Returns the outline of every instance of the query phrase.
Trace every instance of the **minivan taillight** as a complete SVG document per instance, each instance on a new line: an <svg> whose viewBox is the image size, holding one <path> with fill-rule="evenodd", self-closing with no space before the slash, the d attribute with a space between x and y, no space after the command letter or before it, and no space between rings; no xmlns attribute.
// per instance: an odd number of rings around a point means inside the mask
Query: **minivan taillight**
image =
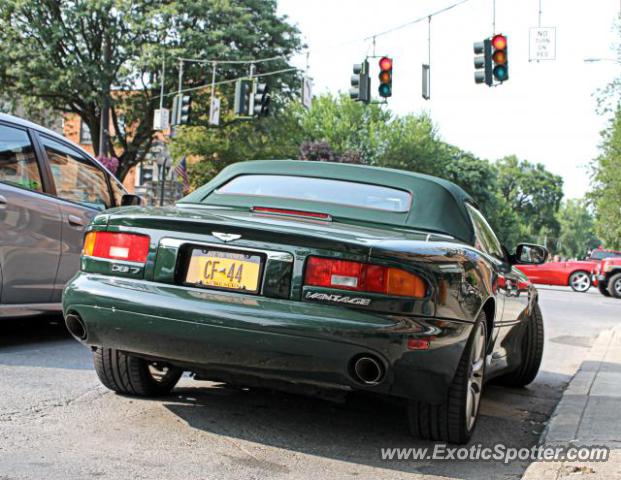
<svg viewBox="0 0 621 480"><path fill-rule="evenodd" d="M121 260L141 263L145 263L148 255L150 239L149 236L138 234L107 232L97 232L93 231L87 233L85 238L82 255L92 257L115 260Z"/></svg>
<svg viewBox="0 0 621 480"><path fill-rule="evenodd" d="M315 286L374 293L379 293L388 295L421 298L426 295L426 284L419 276L398 268L352 261L325 258L310 256L307 261L304 284L308 286Z"/></svg>

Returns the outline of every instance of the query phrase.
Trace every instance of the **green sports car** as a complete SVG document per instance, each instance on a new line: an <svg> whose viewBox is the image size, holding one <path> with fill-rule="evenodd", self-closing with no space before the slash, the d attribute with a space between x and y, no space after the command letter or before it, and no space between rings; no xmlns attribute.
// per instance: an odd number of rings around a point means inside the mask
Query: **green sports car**
<svg viewBox="0 0 621 480"><path fill-rule="evenodd" d="M110 210L96 216L87 229L80 270L64 291L63 308L68 331L93 350L95 370L104 385L120 394L154 396L170 393L184 371L192 372L194 378L250 387L263 386L303 393L343 395L356 390L400 398L407 407L410 430L419 437L456 443L467 442L473 433L485 382L494 377L509 385L527 385L537 375L543 350L543 324L534 287L512 264L544 262L548 252L542 247L522 243L511 256L505 250L469 195L449 181L404 171L334 163L280 160L239 163L228 167L208 183L169 208L128 207Z"/></svg>

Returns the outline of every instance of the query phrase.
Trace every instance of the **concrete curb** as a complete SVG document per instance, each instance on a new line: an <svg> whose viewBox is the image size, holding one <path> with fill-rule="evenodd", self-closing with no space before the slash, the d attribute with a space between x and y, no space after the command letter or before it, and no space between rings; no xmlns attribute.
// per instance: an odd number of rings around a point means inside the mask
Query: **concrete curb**
<svg viewBox="0 0 621 480"><path fill-rule="evenodd" d="M526 480L557 480L568 475L579 473L589 473L588 480L615 478L621 478L621 456L618 440L611 438L603 440L593 433L590 423L595 420L587 414L588 404L601 395L606 395L606 380L600 380L606 373L601 371L605 360L615 344L621 342L621 325L599 334L580 367L570 381L540 438L539 445L553 446L558 445L608 445L611 449L611 456L608 462L602 463L574 462L534 462L528 468L522 478ZM620 413L613 403L606 406L605 415L621 428Z"/></svg>

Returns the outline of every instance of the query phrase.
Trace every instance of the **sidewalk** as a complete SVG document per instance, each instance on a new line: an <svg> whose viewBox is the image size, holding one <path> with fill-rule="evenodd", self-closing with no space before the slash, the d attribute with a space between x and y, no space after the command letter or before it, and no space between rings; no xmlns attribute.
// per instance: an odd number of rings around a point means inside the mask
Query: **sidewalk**
<svg viewBox="0 0 621 480"><path fill-rule="evenodd" d="M555 480L565 478L582 478L590 480L621 479L621 325L614 329L604 332L598 337L585 360L565 391L541 439L541 445L566 445L585 446L589 445L608 446L611 451L609 460L605 462L535 462L529 466L522 479L529 480Z"/></svg>

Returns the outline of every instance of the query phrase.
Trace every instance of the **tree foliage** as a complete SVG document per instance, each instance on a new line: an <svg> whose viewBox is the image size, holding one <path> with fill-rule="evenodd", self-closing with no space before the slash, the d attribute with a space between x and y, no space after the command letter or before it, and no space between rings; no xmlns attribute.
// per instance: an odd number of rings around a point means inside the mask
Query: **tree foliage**
<svg viewBox="0 0 621 480"><path fill-rule="evenodd" d="M596 232L608 248L621 249L621 106L611 119L608 127L602 134L601 152L593 164L593 190L590 195L596 209Z"/></svg>
<svg viewBox="0 0 621 480"><path fill-rule="evenodd" d="M276 0L180 0L137 2L130 0L2 0L0 6L0 94L36 98L50 108L79 115L91 130L95 150L99 152L99 135L102 97L112 90L112 154L120 159L118 175L122 178L130 168L143 158L154 138L152 127L153 111L158 105L159 73L163 59L167 59L166 92L177 89L178 58L239 59L277 57L273 61L256 64L256 73L262 73L290 67L286 59L301 48L298 29L277 13ZM208 73L202 64L186 64L184 71L184 88L208 83ZM298 84L298 76L293 72L269 78L272 87L290 95ZM219 79L247 75L247 65L227 65L219 65ZM171 97L166 98L170 108Z"/></svg>
<svg viewBox="0 0 621 480"><path fill-rule="evenodd" d="M563 182L562 178L546 170L542 164L534 164L526 160L520 160L514 156L509 156L497 161L499 192L501 196L509 201L510 208L519 215L520 222L519 235L522 240L541 241L544 237L552 241L559 235L560 226L556 216L559 209L563 195Z"/></svg>
<svg viewBox="0 0 621 480"><path fill-rule="evenodd" d="M557 252L567 258L581 258L585 256L588 251L600 246L601 242L595 233L595 228L594 217L588 206L586 201L582 199L570 199L564 202L559 212L558 217L560 228L560 233Z"/></svg>

